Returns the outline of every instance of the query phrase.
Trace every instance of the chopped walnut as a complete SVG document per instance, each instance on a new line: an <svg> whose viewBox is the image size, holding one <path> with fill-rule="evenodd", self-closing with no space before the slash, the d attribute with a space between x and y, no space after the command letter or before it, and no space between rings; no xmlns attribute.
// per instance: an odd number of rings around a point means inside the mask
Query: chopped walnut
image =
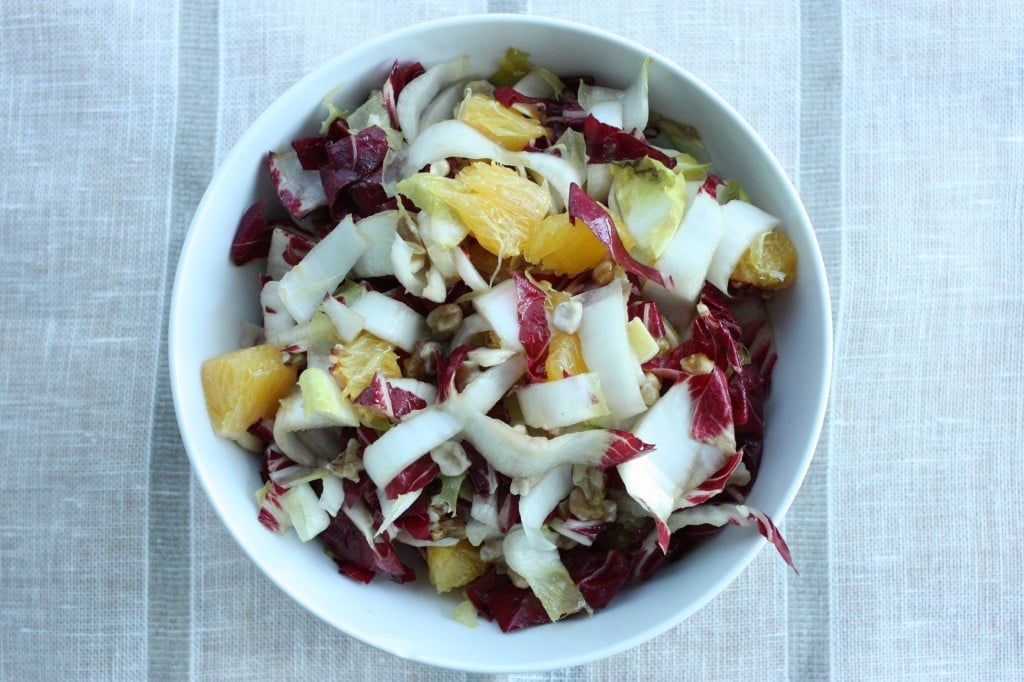
<svg viewBox="0 0 1024 682"><path fill-rule="evenodd" d="M715 365L713 360L703 353L695 353L683 358L680 362L680 367L688 373L696 376L708 374L712 372Z"/></svg>
<svg viewBox="0 0 1024 682"><path fill-rule="evenodd" d="M420 380L436 375L436 363L442 349L437 342L419 340L416 344L411 354L402 360L402 372L404 377Z"/></svg>
<svg viewBox="0 0 1024 682"><path fill-rule="evenodd" d="M598 265L593 268L592 273L592 278L595 284L602 286L609 284L614 279L615 271L614 263L609 258L601 261Z"/></svg>
<svg viewBox="0 0 1024 682"><path fill-rule="evenodd" d="M457 476L468 470L470 466L470 460L463 447L458 441L447 441L429 451L431 458L439 467L440 473L446 476Z"/></svg>
<svg viewBox="0 0 1024 682"><path fill-rule="evenodd" d="M458 518L446 518L440 519L436 524L431 524L429 531L432 540L439 540L445 538L466 539L466 525L464 521Z"/></svg>
<svg viewBox="0 0 1024 682"><path fill-rule="evenodd" d="M644 374L644 378L640 385L640 392L646 406L650 407L659 399L661 390L661 382L659 378L650 372Z"/></svg>
<svg viewBox="0 0 1024 682"><path fill-rule="evenodd" d="M576 517L582 520L615 520L616 506L613 500L605 500L605 476L604 472L592 466L576 464L572 469L572 481L576 487L571 491L568 500L568 511Z"/></svg>
<svg viewBox="0 0 1024 682"><path fill-rule="evenodd" d="M580 302L570 300L558 304L554 309L552 313L552 326L559 330L569 334L575 333L578 329L582 319L583 306Z"/></svg>
<svg viewBox="0 0 1024 682"><path fill-rule="evenodd" d="M443 339L449 338L454 335L462 324L463 320L463 312L460 305L453 303L447 303L437 307L428 314L426 318L426 323L436 338Z"/></svg>

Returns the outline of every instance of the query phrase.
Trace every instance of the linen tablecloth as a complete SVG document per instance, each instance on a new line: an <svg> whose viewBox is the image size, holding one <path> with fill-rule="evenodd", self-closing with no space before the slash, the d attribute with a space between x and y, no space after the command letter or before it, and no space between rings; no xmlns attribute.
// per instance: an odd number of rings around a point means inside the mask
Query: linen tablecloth
<svg viewBox="0 0 1024 682"><path fill-rule="evenodd" d="M490 11L523 12L581 21L635 39L697 74L733 104L764 137L800 190L816 228L830 280L836 344L833 390L826 424L808 479L784 524L799 577L767 550L728 589L692 618L643 646L587 666L512 679L551 680L689 679L758 680L1020 679L1024 674L1023 464L1024 297L1020 290L1024 255L1024 5L1020 2L617 2L613 0L395 2L37 2L0 2L0 560L0 679L491 679L408 663L345 637L296 606L249 562L223 528L191 474L173 418L166 360L167 309L176 260L190 217L213 171L251 121L296 79L344 49L399 26L442 16Z"/></svg>

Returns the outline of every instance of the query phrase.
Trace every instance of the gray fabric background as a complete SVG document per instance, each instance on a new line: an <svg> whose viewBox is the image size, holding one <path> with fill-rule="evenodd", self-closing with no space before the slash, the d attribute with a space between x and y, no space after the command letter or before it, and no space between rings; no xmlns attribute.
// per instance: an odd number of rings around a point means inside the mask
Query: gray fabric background
<svg viewBox="0 0 1024 682"><path fill-rule="evenodd" d="M175 264L192 213L215 167L253 119L297 78L353 44L400 26L445 15L492 11L526 12L587 22L641 42L701 76L751 121L797 183L817 230L830 279L836 336L834 387L823 437L803 490L783 525L801 573L797 577L765 551L736 582L697 615L647 644L592 665L541 675L507 676L525 680L764 680L1017 679L1024 675L1022 476L1017 449L1024 440L1024 299L1020 286L1024 256L1024 3L874 2L618 3L610 0L409 2L72 2L57 4L4 0L0 5L0 230L0 643L0 679L485 679L408 663L346 638L298 608L252 566L227 534L194 481L176 429L166 370L166 319Z"/></svg>

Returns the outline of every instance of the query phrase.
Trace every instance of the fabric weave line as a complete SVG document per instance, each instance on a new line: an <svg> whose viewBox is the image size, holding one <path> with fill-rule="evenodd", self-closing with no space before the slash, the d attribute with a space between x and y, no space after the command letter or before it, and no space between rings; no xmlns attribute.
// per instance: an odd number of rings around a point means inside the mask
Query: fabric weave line
<svg viewBox="0 0 1024 682"><path fill-rule="evenodd" d="M487 13L511 13L530 14L530 4L529 0L488 0L487 5Z"/></svg>
<svg viewBox="0 0 1024 682"><path fill-rule="evenodd" d="M838 246L842 224L839 198L841 194L842 102L842 52L838 48L842 38L841 6L837 3L805 0L801 4L800 27L800 154L799 189L821 244L831 286L834 310L841 286L835 266L839 261ZM830 646L829 488L828 484L829 430L826 422L810 469L796 500L787 517L786 530L792 546L800 549L796 559L801 574L788 577L788 677L794 680L825 680L831 677Z"/></svg>
<svg viewBox="0 0 1024 682"><path fill-rule="evenodd" d="M217 5L196 0L183 0L178 9L177 111L173 153L174 157L169 216L169 236L161 308L160 357L152 410L154 416L151 435L148 522L148 675L150 679L188 679L191 667L191 556L191 472L177 429L166 365L169 303L179 248L196 205L211 174L216 133L216 99L208 95L218 87L219 55Z"/></svg>

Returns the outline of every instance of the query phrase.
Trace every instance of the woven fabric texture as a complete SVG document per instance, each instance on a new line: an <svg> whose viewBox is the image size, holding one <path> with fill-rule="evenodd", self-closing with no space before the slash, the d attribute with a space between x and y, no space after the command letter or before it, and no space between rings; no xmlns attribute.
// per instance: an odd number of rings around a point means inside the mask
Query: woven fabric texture
<svg viewBox="0 0 1024 682"><path fill-rule="evenodd" d="M67 2L59 5L9 0L0 4L0 233L0 464L0 680L172 679L535 680L765 680L1020 679L1024 674L1024 504L1024 474L1013 448L1024 441L1024 269L1024 2L903 2L618 3L611 0L408 2ZM175 422L166 368L167 316L175 265L190 218L215 168L261 111L297 79L344 49L401 26L443 16L490 11L531 13L588 23L638 41L697 74L749 119L798 185L816 228L830 281L836 342L832 395L823 435L806 483L783 525L801 573L795 576L771 552L763 552L732 585L693 617L645 645L589 665L545 674L490 677L447 672L399 659L344 636L305 612L262 575L232 540L192 477Z"/></svg>

